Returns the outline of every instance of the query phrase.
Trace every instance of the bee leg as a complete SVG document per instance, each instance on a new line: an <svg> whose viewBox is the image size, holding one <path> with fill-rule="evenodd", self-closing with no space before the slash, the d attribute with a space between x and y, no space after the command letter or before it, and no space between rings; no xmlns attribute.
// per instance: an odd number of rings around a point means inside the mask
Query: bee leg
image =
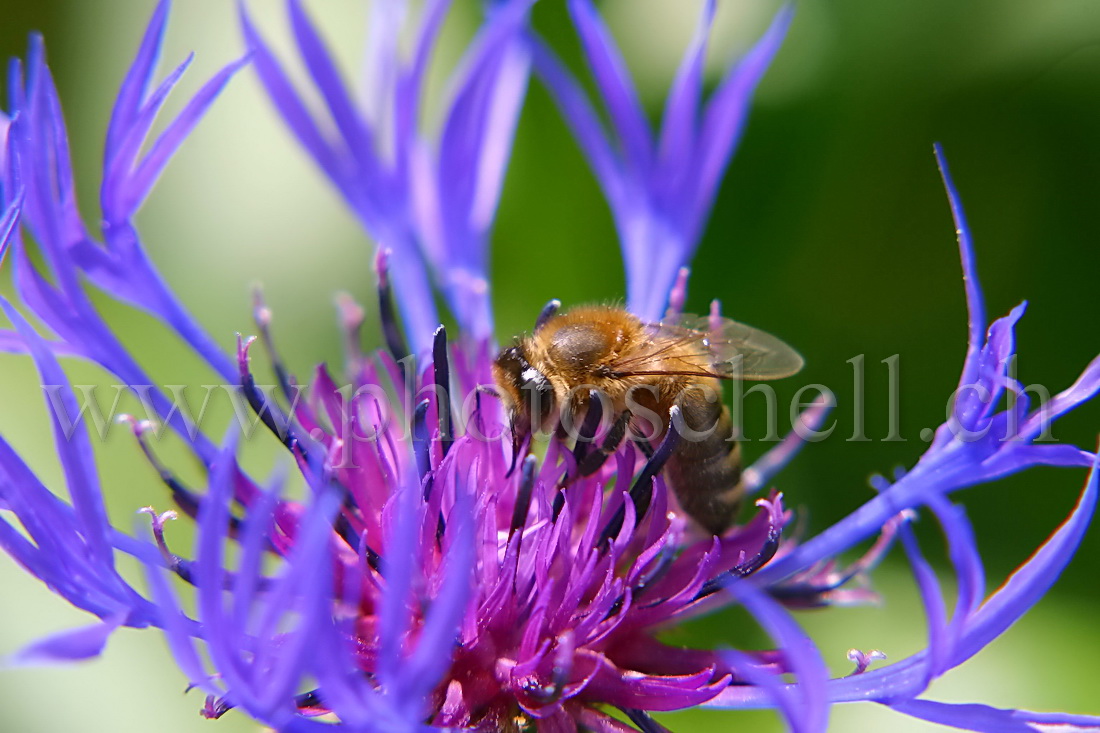
<svg viewBox="0 0 1100 733"><path fill-rule="evenodd" d="M552 299L545 305L536 320L535 327L536 332L548 321L554 316L561 306L561 301L556 299Z"/></svg>
<svg viewBox="0 0 1100 733"><path fill-rule="evenodd" d="M598 470L606 461L609 456L615 452L624 439L632 414L628 411L624 411L612 426L599 448L585 455L577 464L577 472L579 476L588 476Z"/></svg>

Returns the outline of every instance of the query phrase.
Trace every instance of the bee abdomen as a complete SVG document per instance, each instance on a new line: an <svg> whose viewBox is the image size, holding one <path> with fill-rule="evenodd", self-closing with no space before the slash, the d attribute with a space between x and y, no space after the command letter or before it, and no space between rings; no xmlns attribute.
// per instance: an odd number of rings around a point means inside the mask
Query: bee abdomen
<svg viewBox="0 0 1100 733"><path fill-rule="evenodd" d="M740 447L738 443L730 440L732 433L732 423L729 412L723 404L699 400L682 400L680 404L685 426L701 436L686 431L666 465L663 474L674 491L683 510L707 530L716 535L725 531L735 520L742 496Z"/></svg>

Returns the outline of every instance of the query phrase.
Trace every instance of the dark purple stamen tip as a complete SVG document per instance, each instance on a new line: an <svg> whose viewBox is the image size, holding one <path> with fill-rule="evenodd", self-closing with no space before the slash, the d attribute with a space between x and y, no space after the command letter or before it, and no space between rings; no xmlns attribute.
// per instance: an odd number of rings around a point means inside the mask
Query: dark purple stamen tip
<svg viewBox="0 0 1100 733"><path fill-rule="evenodd" d="M552 299L544 306L536 320L535 327L535 331L541 329L557 312L561 306L561 301L556 299Z"/></svg>
<svg viewBox="0 0 1100 733"><path fill-rule="evenodd" d="M559 490L555 496L552 506L552 519L556 522L561 512L565 505L565 494L563 490Z"/></svg>
<svg viewBox="0 0 1100 733"><path fill-rule="evenodd" d="M170 510L159 514L150 505L137 511L150 515L154 539L162 556L170 570L178 575L181 579L190 584L194 585L193 574L190 567L192 563L176 555L168 548L164 534L164 527L167 521L178 518L176 512Z"/></svg>
<svg viewBox="0 0 1100 733"><path fill-rule="evenodd" d="M843 570L826 573L820 576L814 575L804 580L796 580L773 586L770 590L771 595L785 603L807 607L825 605L828 594L839 589L877 564L885 555L896 540L900 526L912 519L914 515L911 511L904 511L888 520L870 549L858 560Z"/></svg>
<svg viewBox="0 0 1100 733"><path fill-rule="evenodd" d="M764 507L771 514L771 518L767 535L760 549L751 557L744 559L732 568L705 582L699 591L694 600L698 601L719 591L734 579L748 576L756 572L773 558L778 550L783 528L782 515L778 510L776 505L761 499L756 505Z"/></svg>
<svg viewBox="0 0 1100 733"><path fill-rule="evenodd" d="M378 278L379 315L387 347L395 361L399 362L410 355L408 347L398 322L393 299L391 286L388 275L388 252L380 249L375 261Z"/></svg>
<svg viewBox="0 0 1100 733"><path fill-rule="evenodd" d="M636 510L636 521L640 522L646 513L651 502L655 476L661 471L679 442L680 436L674 425L675 419L679 412L679 407L673 406L670 411L670 417L665 435L659 447L647 461L633 483L629 493ZM625 520L625 506L621 506L605 528L601 536L601 544L606 547L619 533Z"/></svg>
<svg viewBox="0 0 1100 733"><path fill-rule="evenodd" d="M603 402L597 390L590 390L588 408L585 418L577 435L573 450L573 454L576 464L580 465L588 454L590 447L596 436L603 417Z"/></svg>
<svg viewBox="0 0 1100 733"><path fill-rule="evenodd" d="M411 431L414 453L419 474L422 481L429 477L431 469L429 450L430 446L430 439L427 433L426 420L430 403L430 399L424 399L416 405L412 420ZM430 484L425 489L426 498L430 493Z"/></svg>
<svg viewBox="0 0 1100 733"><path fill-rule="evenodd" d="M670 733L668 729L658 723L646 712L640 709L619 707L619 709L634 723L642 733Z"/></svg>
<svg viewBox="0 0 1100 733"><path fill-rule="evenodd" d="M509 531L509 538L518 530L523 528L526 524L530 506L537 460L535 456L529 454L524 460L522 468L521 478L518 489Z"/></svg>
<svg viewBox="0 0 1100 733"><path fill-rule="evenodd" d="M433 348L433 371L440 438L442 453L445 458L453 442L453 427L450 400L450 373L446 331L444 326L440 325L434 333Z"/></svg>
<svg viewBox="0 0 1100 733"><path fill-rule="evenodd" d="M148 461L157 472L160 479L169 489L176 504L187 516L193 519L197 518L201 497L195 492L186 487L159 459L153 451L144 435L149 428L149 423L145 421L138 421L129 416L120 416L120 421L129 423L140 448ZM231 529L235 534L241 527L241 523L238 517L231 517Z"/></svg>
<svg viewBox="0 0 1100 733"><path fill-rule="evenodd" d="M281 409L258 388L249 366L249 349L256 340L253 336L244 341L238 335L238 360L240 383L243 393L250 406L268 430L273 434L294 454L302 460L307 460L304 445L291 427L291 417L283 413Z"/></svg>
<svg viewBox="0 0 1100 733"><path fill-rule="evenodd" d="M578 464L576 471L579 476L587 476L596 472L617 449L624 438L632 416L629 411L624 411L616 420L605 437L603 442L598 450L587 454Z"/></svg>
<svg viewBox="0 0 1100 733"><path fill-rule="evenodd" d="M363 554L364 554L367 565L372 570L381 574L382 562L380 554L368 546L364 546Z"/></svg>
<svg viewBox="0 0 1100 733"><path fill-rule="evenodd" d="M264 300L262 290L257 286L253 292L253 301L254 305L253 316L260 334L260 338L267 353L277 380L284 397L292 405L295 401L292 386L292 379L275 346L270 327L272 315Z"/></svg>

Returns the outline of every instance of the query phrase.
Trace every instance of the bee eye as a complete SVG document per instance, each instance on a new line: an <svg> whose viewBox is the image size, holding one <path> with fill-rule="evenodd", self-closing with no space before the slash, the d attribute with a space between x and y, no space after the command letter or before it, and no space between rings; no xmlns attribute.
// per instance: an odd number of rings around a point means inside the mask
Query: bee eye
<svg viewBox="0 0 1100 733"><path fill-rule="evenodd" d="M520 375L520 388L526 393L532 419L535 424L539 424L550 416L553 410L554 404L554 393L553 388L546 376L533 367L528 366Z"/></svg>
<svg viewBox="0 0 1100 733"><path fill-rule="evenodd" d="M555 401L553 386L544 374L530 364L521 348L511 347L502 351L496 360L495 367L499 371L502 384L508 389L518 392L517 398L521 404L517 406L521 413L525 413L535 425L541 425L553 412Z"/></svg>

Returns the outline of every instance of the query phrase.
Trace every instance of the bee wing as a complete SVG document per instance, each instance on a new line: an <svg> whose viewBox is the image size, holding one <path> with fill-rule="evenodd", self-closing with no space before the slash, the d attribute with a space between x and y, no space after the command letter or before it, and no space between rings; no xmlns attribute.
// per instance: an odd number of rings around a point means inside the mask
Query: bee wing
<svg viewBox="0 0 1100 733"><path fill-rule="evenodd" d="M682 314L676 319L647 325L651 340L649 346L641 352L614 364L615 371L623 376L642 375L679 375L750 380L773 380L793 375L803 367L804 360L794 349L776 337L747 325L725 318L719 319L718 328L712 330L710 318Z"/></svg>

